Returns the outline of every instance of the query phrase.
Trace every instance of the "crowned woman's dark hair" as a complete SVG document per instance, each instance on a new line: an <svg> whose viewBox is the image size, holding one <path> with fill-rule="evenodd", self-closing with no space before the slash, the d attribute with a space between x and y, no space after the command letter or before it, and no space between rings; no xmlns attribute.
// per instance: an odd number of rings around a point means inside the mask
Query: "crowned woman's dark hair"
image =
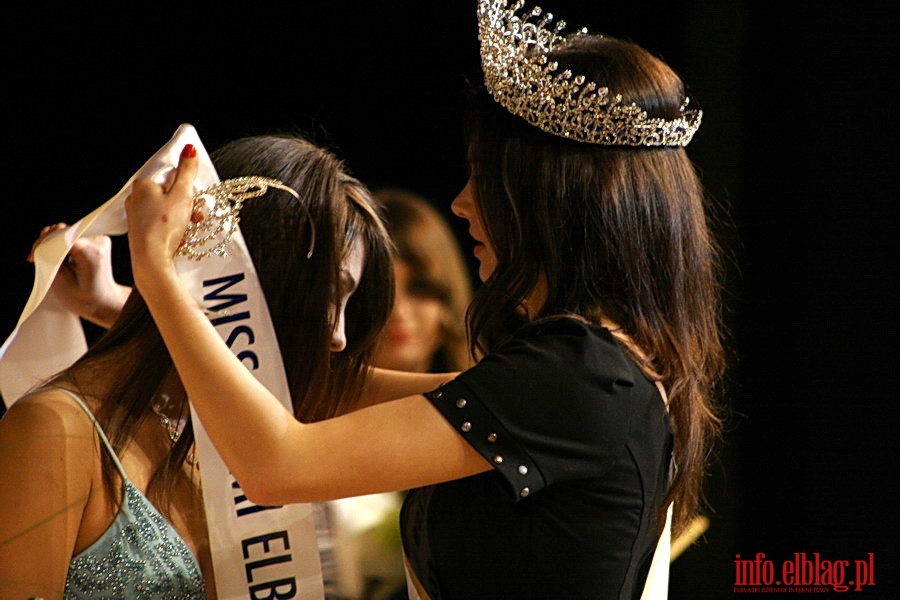
<svg viewBox="0 0 900 600"><path fill-rule="evenodd" d="M491 351L509 337L521 319L521 309L530 292L545 278L547 301L530 317L538 319L574 314L599 324L601 320L616 323L642 353L637 362L667 389L675 428L675 455L678 471L667 500L674 500L676 532L694 514L702 497L701 484L711 446L721 426L712 397L724 367L719 308L720 296L718 254L707 220L704 191L683 147L614 146L578 142L544 132L500 106L484 89L474 92L468 118L468 153L475 189L476 205L497 256L497 267L476 294L469 315L470 340L479 351ZM682 82L666 64L635 44L609 37L581 35L555 49L549 58L565 68L599 82L645 109L650 117L676 118L686 97Z"/></svg>

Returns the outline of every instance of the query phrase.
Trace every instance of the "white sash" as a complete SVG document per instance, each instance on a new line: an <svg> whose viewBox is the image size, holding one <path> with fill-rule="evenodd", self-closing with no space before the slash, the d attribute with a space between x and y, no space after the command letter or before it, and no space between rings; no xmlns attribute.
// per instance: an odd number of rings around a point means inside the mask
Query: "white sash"
<svg viewBox="0 0 900 600"><path fill-rule="evenodd" d="M668 596L669 575L671 558L671 523L674 505L670 504L667 510L666 522L655 551L640 600L665 600Z"/></svg>
<svg viewBox="0 0 900 600"><path fill-rule="evenodd" d="M311 506L307 504L278 507L258 507L247 500L215 451L198 418L193 414L194 426L218 597L222 600L268 598L322 599L324 590ZM35 285L15 329L0 349L0 392L8 404L47 377L67 367L85 352L86 344L79 318L59 306L47 293L55 275L75 241L82 236L122 235L128 227L123 205L135 178L149 177L162 183L177 163L184 144L194 144L200 163L195 189L203 189L220 181L194 127L186 124L179 127L172 139L135 173L114 197L67 229L49 236L35 251ZM227 257L214 256L198 262L183 258L176 259L177 271L195 299L211 313L210 319L230 348L265 386L291 410L291 401L278 345L258 279L240 232L236 231L229 243Z"/></svg>

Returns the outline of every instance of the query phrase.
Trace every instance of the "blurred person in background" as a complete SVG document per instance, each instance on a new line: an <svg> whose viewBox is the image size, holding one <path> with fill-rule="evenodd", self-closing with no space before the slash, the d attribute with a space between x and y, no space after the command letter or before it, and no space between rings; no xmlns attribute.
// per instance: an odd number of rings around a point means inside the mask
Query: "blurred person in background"
<svg viewBox="0 0 900 600"><path fill-rule="evenodd" d="M418 372L459 372L472 365L466 340L465 313L472 296L472 281L459 243L447 221L428 199L407 190L393 187L374 190L373 195L384 210L387 226L396 250L393 262L395 278L395 302L374 361L375 366L389 369ZM362 597L371 600L407 597L399 524L399 512L404 496L401 491L344 499L327 503L332 518L336 523L334 548L340 571Z"/></svg>

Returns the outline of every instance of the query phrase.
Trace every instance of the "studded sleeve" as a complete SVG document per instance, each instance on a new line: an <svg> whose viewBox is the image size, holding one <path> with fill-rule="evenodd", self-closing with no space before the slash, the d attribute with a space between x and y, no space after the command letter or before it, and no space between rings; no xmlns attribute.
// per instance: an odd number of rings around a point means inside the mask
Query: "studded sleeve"
<svg viewBox="0 0 900 600"><path fill-rule="evenodd" d="M488 460L509 484L511 492L517 500L529 496L554 483L603 475L625 451L629 419L629 399L634 383L632 371L619 347L606 330L569 319L525 326L505 345L453 380L425 395L467 441Z"/></svg>

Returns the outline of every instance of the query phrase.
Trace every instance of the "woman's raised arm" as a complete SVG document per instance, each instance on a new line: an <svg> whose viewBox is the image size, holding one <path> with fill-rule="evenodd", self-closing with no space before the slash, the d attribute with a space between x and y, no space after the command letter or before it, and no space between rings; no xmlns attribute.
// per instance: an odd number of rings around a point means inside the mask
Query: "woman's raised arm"
<svg viewBox="0 0 900 600"><path fill-rule="evenodd" d="M184 150L174 185L167 191L149 180L136 181L126 205L134 278L166 343L186 389L214 445L248 496L257 503L272 504L319 500L413 487L457 478L488 470L491 466L465 442L423 396L413 396L372 406L335 419L302 425L232 354L191 296L181 287L172 258L191 215L192 185L198 164L189 147Z"/></svg>
<svg viewBox="0 0 900 600"><path fill-rule="evenodd" d="M373 367L368 372L364 394L356 408L362 408L390 400L423 393L433 390L443 383L452 380L458 373L453 372L441 373L423 373L402 371Z"/></svg>

